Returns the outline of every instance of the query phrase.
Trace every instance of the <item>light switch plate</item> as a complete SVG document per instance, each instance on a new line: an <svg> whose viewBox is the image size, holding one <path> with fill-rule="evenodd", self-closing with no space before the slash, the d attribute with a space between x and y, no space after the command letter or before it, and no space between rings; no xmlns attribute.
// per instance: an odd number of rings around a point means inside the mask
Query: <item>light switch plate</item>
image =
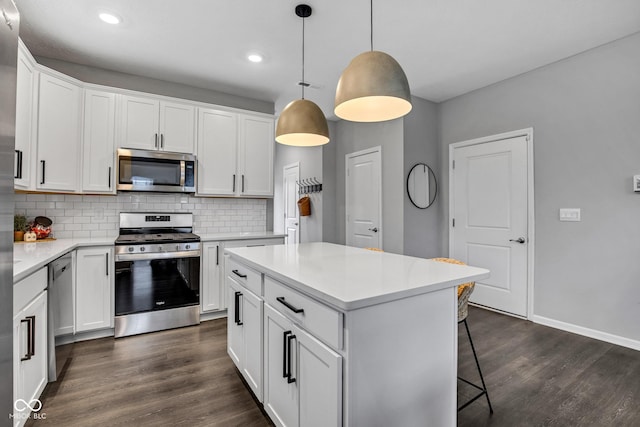
<svg viewBox="0 0 640 427"><path fill-rule="evenodd" d="M633 180L633 191L636 192L640 192L640 175L634 175Z"/></svg>
<svg viewBox="0 0 640 427"><path fill-rule="evenodd" d="M581 209L579 208L561 208L559 212L559 220L562 221L571 221L576 222L581 221Z"/></svg>

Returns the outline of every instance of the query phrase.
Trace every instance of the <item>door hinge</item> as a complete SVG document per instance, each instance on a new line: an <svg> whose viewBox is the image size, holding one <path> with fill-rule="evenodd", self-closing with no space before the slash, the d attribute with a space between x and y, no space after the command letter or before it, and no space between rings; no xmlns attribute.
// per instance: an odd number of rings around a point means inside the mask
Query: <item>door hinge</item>
<svg viewBox="0 0 640 427"><path fill-rule="evenodd" d="M455 227L455 218L453 218L452 221L452 227Z"/></svg>

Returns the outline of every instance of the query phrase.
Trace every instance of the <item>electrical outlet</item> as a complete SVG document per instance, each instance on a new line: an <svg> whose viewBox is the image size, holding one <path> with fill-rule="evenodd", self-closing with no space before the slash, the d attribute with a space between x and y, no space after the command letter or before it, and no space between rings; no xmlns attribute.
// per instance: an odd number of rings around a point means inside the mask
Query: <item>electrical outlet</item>
<svg viewBox="0 0 640 427"><path fill-rule="evenodd" d="M570 221L577 222L581 221L581 209L579 208L561 208L559 212L559 220L562 221Z"/></svg>

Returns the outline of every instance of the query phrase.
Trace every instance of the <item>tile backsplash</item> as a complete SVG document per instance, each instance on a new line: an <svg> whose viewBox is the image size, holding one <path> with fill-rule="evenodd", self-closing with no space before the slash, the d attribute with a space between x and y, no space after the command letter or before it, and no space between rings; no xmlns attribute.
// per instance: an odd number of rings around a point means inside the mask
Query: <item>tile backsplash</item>
<svg viewBox="0 0 640 427"><path fill-rule="evenodd" d="M46 216L53 221L52 236L59 238L105 237L118 235L119 212L192 212L194 216L194 233L199 234L262 231L266 231L266 199L203 198L182 194L121 193L116 196L43 194L33 194L15 193L15 214L25 214L30 222L36 216Z"/></svg>

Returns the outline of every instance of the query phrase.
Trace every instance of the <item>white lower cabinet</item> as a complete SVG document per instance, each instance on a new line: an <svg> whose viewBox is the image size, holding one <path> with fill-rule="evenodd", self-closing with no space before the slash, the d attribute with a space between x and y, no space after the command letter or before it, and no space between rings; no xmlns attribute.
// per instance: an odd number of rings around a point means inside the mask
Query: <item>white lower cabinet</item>
<svg viewBox="0 0 640 427"><path fill-rule="evenodd" d="M14 285L13 352L14 375L13 384L14 402L18 402L14 407L13 426L23 426L32 410L25 404L29 404L37 412L38 408L35 399L39 398L48 380L47 335L47 270L43 268Z"/></svg>
<svg viewBox="0 0 640 427"><path fill-rule="evenodd" d="M217 242L206 242L202 244L201 261L201 313L212 311L221 310L226 307L225 298L223 274L222 251L221 243Z"/></svg>
<svg viewBox="0 0 640 427"><path fill-rule="evenodd" d="M99 247L81 248L76 251L76 291L75 318L76 332L83 332L106 328L112 328L114 324L114 304L113 300L114 278L113 246Z"/></svg>
<svg viewBox="0 0 640 427"><path fill-rule="evenodd" d="M269 305L265 303L264 310L265 325L264 330L264 408L276 425L290 427L322 427L342 425L342 357L303 330Z"/></svg>
<svg viewBox="0 0 640 427"><path fill-rule="evenodd" d="M231 279L227 277L227 283L229 288L228 297L228 353L242 374L257 399L261 402L263 393L262 382L263 374L262 339L263 317L263 299Z"/></svg>

